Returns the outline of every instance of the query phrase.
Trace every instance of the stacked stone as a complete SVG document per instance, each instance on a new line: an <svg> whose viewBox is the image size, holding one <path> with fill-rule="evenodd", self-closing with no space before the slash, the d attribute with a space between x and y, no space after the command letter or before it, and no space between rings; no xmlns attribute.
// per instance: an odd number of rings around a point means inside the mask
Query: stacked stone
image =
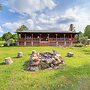
<svg viewBox="0 0 90 90"><path fill-rule="evenodd" d="M43 69L52 68L53 69L57 67L59 67L59 65L64 63L64 59L62 58L60 54L55 51L51 52L48 52L38 53L34 50L33 49L31 56L30 57L30 61L28 65L28 68L27 69L31 71L37 71Z"/></svg>

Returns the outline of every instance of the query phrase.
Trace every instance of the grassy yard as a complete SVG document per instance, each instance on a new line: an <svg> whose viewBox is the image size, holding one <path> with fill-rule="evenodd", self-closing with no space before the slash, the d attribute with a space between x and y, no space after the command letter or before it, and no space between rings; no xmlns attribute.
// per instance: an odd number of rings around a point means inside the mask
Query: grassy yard
<svg viewBox="0 0 90 90"><path fill-rule="evenodd" d="M90 47L82 48L67 48L49 47L1 47L0 50L0 90L90 90ZM31 54L32 50L35 50L39 52L48 51L50 51L55 50L59 52L65 60L65 65L59 67L61 68L57 70L44 70L36 72L29 72L25 70L25 64L29 59L29 54ZM13 64L9 65L5 65L3 62L5 57L12 57L14 62ZM19 59L15 58L15 57L19 51L22 51L24 54L23 58ZM66 56L67 52L69 52L70 51L75 53L74 57L69 58L67 57Z"/></svg>

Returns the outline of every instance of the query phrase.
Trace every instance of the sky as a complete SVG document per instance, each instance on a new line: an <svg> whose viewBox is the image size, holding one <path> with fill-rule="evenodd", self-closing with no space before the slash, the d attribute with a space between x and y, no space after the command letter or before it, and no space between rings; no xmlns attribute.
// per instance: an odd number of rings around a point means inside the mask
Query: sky
<svg viewBox="0 0 90 90"><path fill-rule="evenodd" d="M0 36L9 31L13 33L15 32L17 28L24 24L25 25L29 28L29 30L60 30L60 31L64 30L69 30L69 26L70 24L74 24L75 29L78 33L80 31L84 32L85 27L88 25L90 25L90 11L89 13L90 5L90 0L0 0L0 4L4 5L3 6L3 8L0 12Z"/></svg>

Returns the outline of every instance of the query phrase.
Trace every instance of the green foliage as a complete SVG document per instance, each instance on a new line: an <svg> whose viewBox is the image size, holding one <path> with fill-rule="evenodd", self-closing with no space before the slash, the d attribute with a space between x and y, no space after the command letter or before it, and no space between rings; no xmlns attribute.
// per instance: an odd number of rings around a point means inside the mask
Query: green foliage
<svg viewBox="0 0 90 90"><path fill-rule="evenodd" d="M2 37L0 37L0 41L2 41Z"/></svg>
<svg viewBox="0 0 90 90"><path fill-rule="evenodd" d="M0 48L0 90L89 90L90 88L90 52L90 47L84 48L65 48L51 47L47 47L43 46L45 47L6 47ZM36 72L30 72L25 70L25 67L30 58L29 54L31 54L32 50L35 50L39 52L48 51L56 50L56 51L60 53L61 55L65 60L65 65L61 65L60 68L61 69L53 70L44 70ZM6 57L11 57L13 59L14 63L10 65L5 65L4 62L4 58L8 58ZM16 54L21 51L22 51L24 54L25 55L21 58L19 59L14 57L18 55ZM67 56L66 58L67 52L73 52L75 54L74 57L68 58Z"/></svg>
<svg viewBox="0 0 90 90"><path fill-rule="evenodd" d="M88 38L86 38L88 37L83 35L85 34L81 33L79 35L79 42L85 45L86 45L87 41Z"/></svg>
<svg viewBox="0 0 90 90"><path fill-rule="evenodd" d="M80 43L72 45L75 47L83 47L84 45Z"/></svg>
<svg viewBox="0 0 90 90"><path fill-rule="evenodd" d="M3 40L7 41L4 43L4 46L16 46L17 45L16 42L18 38L18 35L17 34L13 34L9 32L4 34L3 33L2 40Z"/></svg>
<svg viewBox="0 0 90 90"><path fill-rule="evenodd" d="M16 41L12 38L8 40L10 41L8 43L8 41L4 43L5 48L7 45L8 47L11 46L17 46Z"/></svg>
<svg viewBox="0 0 90 90"><path fill-rule="evenodd" d="M16 32L21 31L23 31L28 30L27 26L23 25L21 25L16 31Z"/></svg>
<svg viewBox="0 0 90 90"><path fill-rule="evenodd" d="M84 32L84 36L87 36L90 40L90 25L87 25Z"/></svg>
<svg viewBox="0 0 90 90"><path fill-rule="evenodd" d="M17 34L13 34L12 37L16 42L18 38L18 35Z"/></svg>
<svg viewBox="0 0 90 90"><path fill-rule="evenodd" d="M2 39L6 41L12 38L12 33L8 32L4 34L3 33Z"/></svg>

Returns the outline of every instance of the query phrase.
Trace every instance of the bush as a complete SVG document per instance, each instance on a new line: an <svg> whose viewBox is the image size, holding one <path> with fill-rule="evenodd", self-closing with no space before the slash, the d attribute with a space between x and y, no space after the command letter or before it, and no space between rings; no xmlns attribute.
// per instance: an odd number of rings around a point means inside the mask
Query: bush
<svg viewBox="0 0 90 90"><path fill-rule="evenodd" d="M6 43L4 43L4 46L7 47L9 45Z"/></svg>
<svg viewBox="0 0 90 90"><path fill-rule="evenodd" d="M84 45L80 43L72 45L75 47L83 47Z"/></svg>
<svg viewBox="0 0 90 90"><path fill-rule="evenodd" d="M9 45L6 43L3 44L4 47L13 46L17 46L17 43L10 43Z"/></svg>
<svg viewBox="0 0 90 90"><path fill-rule="evenodd" d="M11 43L10 46L17 46L17 44L15 43Z"/></svg>

